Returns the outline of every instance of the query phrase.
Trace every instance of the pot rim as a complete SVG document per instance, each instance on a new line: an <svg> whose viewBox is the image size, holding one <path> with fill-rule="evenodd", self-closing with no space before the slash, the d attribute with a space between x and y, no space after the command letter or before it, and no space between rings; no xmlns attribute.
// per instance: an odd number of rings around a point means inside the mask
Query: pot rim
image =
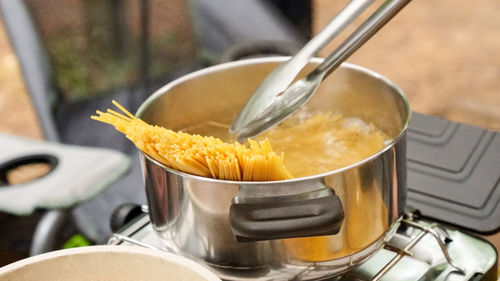
<svg viewBox="0 0 500 281"><path fill-rule="evenodd" d="M364 67L350 63L345 62L339 67L355 70L366 74L382 81L394 89L404 103L407 116L402 128L397 136L392 139L390 143L376 153L360 161L344 167L326 172L309 176L275 181L239 181L223 180L199 176L183 172L170 168L155 160L145 153L139 150L144 157L168 171L183 177L188 177L209 182L244 185L279 184L311 180L340 173L362 165L373 160L394 147L406 133L411 119L412 112L408 98L401 88L386 77L374 71ZM241 66L264 63L283 62L291 58L287 56L274 56L276 57L253 58L240 60L216 65L198 70L183 76L168 83L157 90L144 101L138 109L135 115L138 118L151 103L166 92L180 84L197 77L210 73ZM310 60L311 62L320 63L325 59L316 57Z"/></svg>
<svg viewBox="0 0 500 281"><path fill-rule="evenodd" d="M142 255L153 257L157 257L167 261L172 262L178 265L181 265L205 278L207 281L220 281L220 279L210 270L190 259L171 253L158 250L144 248L135 246L113 245L97 245L95 246L87 246L53 251L30 257L17 261L0 268L0 277L4 274L11 272L36 263L65 256L70 256L82 254L103 253L118 253Z"/></svg>

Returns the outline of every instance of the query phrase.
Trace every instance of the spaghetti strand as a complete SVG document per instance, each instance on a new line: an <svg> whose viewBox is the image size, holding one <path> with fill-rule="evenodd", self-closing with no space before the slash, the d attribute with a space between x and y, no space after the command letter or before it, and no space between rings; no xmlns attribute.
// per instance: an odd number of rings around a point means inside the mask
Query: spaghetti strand
<svg viewBox="0 0 500 281"><path fill-rule="evenodd" d="M207 137L180 132L176 132L162 127L150 125L133 115L119 103L114 100L112 102L122 113L109 109L105 112L97 110L95 115L91 116L91 119L112 125L134 143L138 149L169 168L200 176L226 180L245 181L257 180L264 181L282 180L291 178L291 174L283 165L284 153L278 154L274 152L268 139L261 141L248 140L249 145L241 144L237 142L231 144L214 137Z"/></svg>

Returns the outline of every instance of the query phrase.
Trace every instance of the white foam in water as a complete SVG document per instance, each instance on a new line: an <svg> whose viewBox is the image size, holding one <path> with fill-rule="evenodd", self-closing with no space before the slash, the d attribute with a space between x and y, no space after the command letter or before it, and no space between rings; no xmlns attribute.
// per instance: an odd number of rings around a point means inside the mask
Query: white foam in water
<svg viewBox="0 0 500 281"><path fill-rule="evenodd" d="M345 128L352 127L358 127L362 133L369 134L371 131L371 127L362 120L358 118L352 117L348 117L350 118L344 118L346 119L342 122L342 126Z"/></svg>

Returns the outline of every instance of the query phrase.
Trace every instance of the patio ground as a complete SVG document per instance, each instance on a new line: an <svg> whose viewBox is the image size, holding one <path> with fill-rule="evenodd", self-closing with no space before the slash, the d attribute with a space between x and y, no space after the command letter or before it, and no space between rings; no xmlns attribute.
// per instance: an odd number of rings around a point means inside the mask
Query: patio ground
<svg viewBox="0 0 500 281"><path fill-rule="evenodd" d="M500 31L500 18L498 14L500 7L500 0L484 0L472 2L468 0L420 0L412 1L390 22L352 56L348 61L373 69L395 82L409 97L411 106L414 111L443 117L454 121L472 124L500 132ZM315 29L318 30L327 24L336 13L345 5L347 1L315 0ZM332 50L337 40L326 49Z"/></svg>

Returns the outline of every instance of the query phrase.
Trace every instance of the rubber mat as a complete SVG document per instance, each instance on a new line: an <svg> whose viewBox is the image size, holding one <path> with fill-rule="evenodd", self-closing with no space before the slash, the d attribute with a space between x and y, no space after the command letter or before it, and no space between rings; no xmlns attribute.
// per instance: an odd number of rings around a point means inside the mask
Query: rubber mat
<svg viewBox="0 0 500 281"><path fill-rule="evenodd" d="M407 136L408 181L408 205L418 209L425 216L453 224L482 233L490 233L500 229L500 133L477 127L417 113L413 113Z"/></svg>

